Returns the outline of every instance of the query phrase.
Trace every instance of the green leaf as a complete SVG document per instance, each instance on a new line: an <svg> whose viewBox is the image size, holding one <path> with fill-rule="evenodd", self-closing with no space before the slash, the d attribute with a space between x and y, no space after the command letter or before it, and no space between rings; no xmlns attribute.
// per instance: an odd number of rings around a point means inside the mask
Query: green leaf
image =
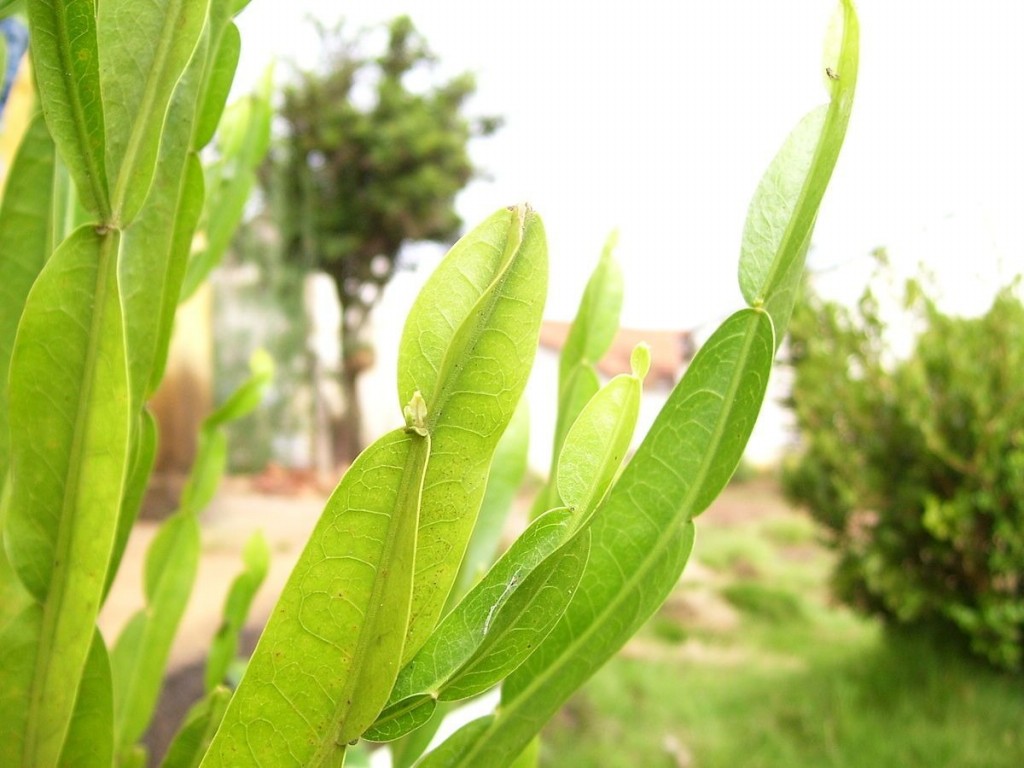
<svg viewBox="0 0 1024 768"><path fill-rule="evenodd" d="M548 482L538 493L531 510L531 520L544 512L561 504L555 480L557 465L567 433L584 407L599 390L600 384L595 365L604 355L612 343L618 327L623 297L623 279L620 267L612 256L619 236L615 230L608 237L600 258L587 283L560 357L557 412Z"/></svg>
<svg viewBox="0 0 1024 768"><path fill-rule="evenodd" d="M163 523L147 552L144 579L146 607L134 615L118 639L111 654L111 663L113 668L116 742L120 753L128 749L144 734L154 711L163 680L173 641L189 598L198 568L200 541L199 527L195 515L179 512Z"/></svg>
<svg viewBox="0 0 1024 768"><path fill-rule="evenodd" d="M449 686L454 677L486 647L501 639L500 632L509 629L499 619L506 605L512 603L517 593L522 593L517 602L521 604L526 593L533 591L529 584L530 576L563 546L571 529L574 515L567 509L557 509L545 514L530 526L466 596L441 622L420 650L403 668L391 693L390 701L394 704L417 694L427 693L437 697ZM535 642L524 634L523 643Z"/></svg>
<svg viewBox="0 0 1024 768"><path fill-rule="evenodd" d="M561 453L566 436L578 416L587 404L597 393L601 387L599 378L595 367L588 363L582 363L573 368L559 394L554 440L551 477L555 475L558 457ZM557 505L557 489L552 484L552 494L550 498Z"/></svg>
<svg viewBox="0 0 1024 768"><path fill-rule="evenodd" d="M529 434L529 410L525 399L521 399L505 432L496 447L480 511L453 589L449 600L461 598L486 571L494 561L504 526L527 469Z"/></svg>
<svg viewBox="0 0 1024 768"><path fill-rule="evenodd" d="M97 40L95 0L28 0L28 10L32 59L41 103L49 129L62 157L70 169L83 204L106 222L111 213L104 152L105 146L104 117L102 108Z"/></svg>
<svg viewBox="0 0 1024 768"><path fill-rule="evenodd" d="M438 699L430 694L418 694L402 700L385 708L372 726L362 735L365 740L373 742L390 742L404 737L427 724L434 716L438 709Z"/></svg>
<svg viewBox="0 0 1024 768"><path fill-rule="evenodd" d="M124 227L132 221L141 208L151 185L157 161L161 135L173 91L194 52L207 16L209 0L121 0L117 2L99 2L97 10L100 80L106 126L106 168L113 185L111 207L115 224Z"/></svg>
<svg viewBox="0 0 1024 768"><path fill-rule="evenodd" d="M146 407L138 413L138 425L133 432L135 440L131 462L131 467L126 483L120 512L118 518L114 544L104 590L104 602L113 582L121 562L132 529L137 519L156 457L158 439L156 422L152 414Z"/></svg>
<svg viewBox="0 0 1024 768"><path fill-rule="evenodd" d="M598 263L589 279L560 357L559 370L559 396L551 476L554 476L556 462L561 450L565 436L584 406L597 391L599 386L595 365L611 346L618 328L623 298L623 279L620 267L612 256L618 239L618 231L612 231L607 240Z"/></svg>
<svg viewBox="0 0 1024 768"><path fill-rule="evenodd" d="M75 703L75 709L67 739L64 745L60 760L60 765L86 768L108 768L113 764L114 752L113 698L110 665L103 639L98 630L94 630L91 646Z"/></svg>
<svg viewBox="0 0 1024 768"><path fill-rule="evenodd" d="M5 549L0 545L0 633L2 633L32 601L31 597L19 580L9 561ZM5 515L5 508L9 503L9 486L0 490L0 544L2 540L3 519Z"/></svg>
<svg viewBox="0 0 1024 768"><path fill-rule="evenodd" d="M509 768L535 768L539 765L540 747L540 741L539 737L535 737L519 756L513 762Z"/></svg>
<svg viewBox="0 0 1024 768"><path fill-rule="evenodd" d="M82 204L68 168L58 154L56 162L52 193L53 201L52 232L51 239L54 247L65 239L78 227L95 222L95 215L89 212Z"/></svg>
<svg viewBox="0 0 1024 768"><path fill-rule="evenodd" d="M566 438L557 464L556 485L561 502L573 510L578 521L577 527L585 525L611 485L630 446L638 417L642 390L642 381L637 375L624 375L616 377L593 397L576 419Z"/></svg>
<svg viewBox="0 0 1024 768"><path fill-rule="evenodd" d="M18 11L21 0L0 0L0 18L5 18Z"/></svg>
<svg viewBox="0 0 1024 768"><path fill-rule="evenodd" d="M208 200L197 241L203 244L192 256L189 262L181 294L182 301L190 297L215 266L220 262L241 219L255 179L255 171L265 155L268 147L272 114L271 96L272 86L272 71L268 70L257 92L227 108L221 120L217 145L221 158L208 167L207 180Z"/></svg>
<svg viewBox="0 0 1024 768"><path fill-rule="evenodd" d="M781 343L793 308L816 216L844 140L852 108L858 70L859 24L851 1L843 0L839 10L842 16L838 50L826 52L826 81L831 97L830 104L812 110L794 129L764 175L751 203L743 235L739 273L741 291L749 305L756 307L764 306L772 317L776 330L776 343Z"/></svg>
<svg viewBox="0 0 1024 768"><path fill-rule="evenodd" d="M267 543L261 532L257 532L250 537L243 552L245 570L234 579L225 602L222 623L215 636L208 654L205 672L205 683L207 691L211 691L225 679L229 667L237 653L240 634L244 627L253 600L269 569L270 551Z"/></svg>
<svg viewBox="0 0 1024 768"><path fill-rule="evenodd" d="M119 639L113 654L116 687L117 741L120 755L126 755L146 728L154 710L173 640L193 586L198 565L199 531L196 514L207 505L215 492L226 465L227 441L221 425L248 412L256 403L272 372L272 364L258 356L254 365L255 374L219 409L203 423L196 459L182 495L181 511L162 526L147 555L145 579L147 606L132 619ZM252 594L265 575L269 552L256 541L247 552L250 587L234 585L231 593L236 604L241 599L251 600ZM231 616L242 622L249 605L235 605ZM237 592L249 588L247 599L238 597ZM226 639L215 647L223 655ZM234 629L233 642L237 642L240 625ZM233 644L230 656L223 660L226 667L233 655Z"/></svg>
<svg viewBox="0 0 1024 768"><path fill-rule="evenodd" d="M158 163L149 196L135 220L126 228L122 242L120 269L127 318L129 357L134 409L140 409L144 400L156 389L163 374L174 318L194 231L202 208L204 193L201 166L190 150L199 90L203 76L201 54L207 44L204 36L200 41L196 57L183 74L171 99L169 118L162 136Z"/></svg>
<svg viewBox="0 0 1024 768"><path fill-rule="evenodd" d="M795 301L795 292L803 266L803 258L813 225L813 217L806 222L807 228L793 232L790 227L799 222L795 214L814 159L816 146L825 122L827 107L821 106L808 113L795 127L765 173L752 199L743 233L739 273L742 293L750 306L766 308L773 317L788 316Z"/></svg>
<svg viewBox="0 0 1024 768"><path fill-rule="evenodd" d="M118 233L98 234L91 226L78 229L50 258L29 294L12 356L10 390L12 453L12 493L5 533L8 553L19 578L44 608L39 654L29 698L23 704L29 715L22 760L12 763L43 767L57 762L74 703L74 686L67 683L79 679L84 668L115 538L116 520L128 467L129 398L124 334L116 266Z"/></svg>
<svg viewBox="0 0 1024 768"><path fill-rule="evenodd" d="M213 738L231 698L231 693L226 687L217 687L211 691L199 702L190 709L168 749L160 768L197 768Z"/></svg>
<svg viewBox="0 0 1024 768"><path fill-rule="evenodd" d="M227 465L227 437L223 430L203 428L199 434L196 457L187 481L182 491L180 505L183 510L197 514L208 506L214 497Z"/></svg>
<svg viewBox="0 0 1024 768"><path fill-rule="evenodd" d="M207 767L252 764L287 766L319 765L338 760L347 743L359 737L382 710L398 672L410 602L418 517L424 473L430 448L429 439L397 429L372 444L354 462L332 496L271 617L204 762Z"/></svg>
<svg viewBox="0 0 1024 768"><path fill-rule="evenodd" d="M101 539L104 529L111 530L109 509L118 507L126 465L127 416L125 351L116 269L117 234L99 235L91 227L82 227L63 243L45 266L28 297L12 357L10 380L13 492L9 525L11 558L23 582L40 601L46 599L55 578L67 578L66 552L59 551L59 546L84 546ZM61 529L88 525L78 515L90 515L98 525L85 537L85 530L74 531L80 540L62 542Z"/></svg>
<svg viewBox="0 0 1024 768"><path fill-rule="evenodd" d="M432 455L425 482L416 559L413 605L406 651L406 660L423 644L439 617L458 572L481 503L493 452L513 413L524 388L536 350L546 289L547 257L543 225L535 212L523 206L497 212L457 243L426 284L408 316L399 351L399 392L405 404L419 391L427 404L425 426L432 439Z"/></svg>
<svg viewBox="0 0 1024 768"><path fill-rule="evenodd" d="M545 512L561 504L554 478L557 473L557 463L566 435L576 418L590 400L600 389L600 381L594 367L588 363L575 366L559 396L554 436L554 443L548 482L539 490L530 511L530 520L535 519Z"/></svg>
<svg viewBox="0 0 1024 768"><path fill-rule="evenodd" d="M108 588L114 577L144 495L156 453L156 424L142 403L156 387L163 374L180 287L190 249L192 234L202 206L202 171L195 156L188 153L202 68L202 61L193 61L183 74L171 98L170 115L162 135L159 159L151 191L139 215L125 231L122 239L119 269L125 308L129 367L133 412L140 414L132 436L132 468L119 514L117 537L108 577ZM201 39L198 53L206 44Z"/></svg>
<svg viewBox="0 0 1024 768"><path fill-rule="evenodd" d="M262 349L257 349L250 357L250 375L217 410L204 420L204 429L215 429L228 422L240 419L248 415L258 407L262 400L267 387L274 377L274 363L269 353Z"/></svg>
<svg viewBox="0 0 1024 768"><path fill-rule="evenodd" d="M234 77L240 55L241 41L239 30L235 24L225 21L224 26L219 26L214 17L219 8L225 8L227 4L224 0L214 0L211 4L211 53L207 64L206 77L200 102L199 117L193 137L193 147L198 150L206 146L212 138L221 119Z"/></svg>
<svg viewBox="0 0 1024 768"><path fill-rule="evenodd" d="M393 768L411 768L430 745L441 726L446 715L456 705L452 702L440 702L433 711L429 720L398 740L391 742L388 746Z"/></svg>
<svg viewBox="0 0 1024 768"><path fill-rule="evenodd" d="M145 391L148 396L156 390L162 380L166 366L175 317L187 268L193 234L200 217L204 202L205 194L202 166L194 153L186 158L185 171L177 197L163 213L163 225L155 221L150 224L150 216L157 215L151 211L145 213L139 223L145 231L139 231L139 240L153 244L157 249L167 249L168 253L160 258L166 266L164 279L150 283L159 283L163 288L159 301L159 311L151 374ZM162 163L158 168L157 185L164 167ZM147 202L155 206L152 193ZM140 241L139 252L144 252L145 248ZM162 185L157 187L162 192Z"/></svg>
<svg viewBox="0 0 1024 768"><path fill-rule="evenodd" d="M398 396L400 406L404 407L418 390L429 404L435 401L435 391L441 384L442 366L457 333L485 293L504 272L522 241L522 222L516 210L505 208L494 213L459 240L434 271L417 297L408 315L399 348L398 375Z"/></svg>
<svg viewBox="0 0 1024 768"><path fill-rule="evenodd" d="M526 577L520 586L514 589L504 603L496 602L484 619L482 640L472 658L461 666L439 693L442 700L460 700L482 693L498 683L522 664L544 639L561 616L578 587L591 545L590 531L585 529L574 536ZM514 576L505 588L514 587Z"/></svg>
<svg viewBox="0 0 1024 768"><path fill-rule="evenodd" d="M591 554L574 599L539 649L504 682L499 710L488 727L473 740L455 734L463 745L458 760L428 757L424 765L508 765L573 691L610 657L660 605L676 583L693 545L692 517L704 509L723 488L738 463L762 402L774 351L772 324L765 312L744 309L725 321L699 352L672 394L637 452L593 518Z"/></svg>
<svg viewBox="0 0 1024 768"><path fill-rule="evenodd" d="M579 364L596 364L604 355L612 343L619 326L619 320L623 298L623 279L620 267L613 257L618 238L618 231L613 231L607 239L597 266L588 281L575 317L561 354L559 372L560 391Z"/></svg>
<svg viewBox="0 0 1024 768"><path fill-rule="evenodd" d="M347 750L346 749L344 768L373 768L373 762L370 749L367 744L357 743Z"/></svg>
<svg viewBox="0 0 1024 768"><path fill-rule="evenodd" d="M198 513L212 501L227 466L227 438L222 428L225 423L245 417L261 403L265 389L273 377L273 363L266 351L258 350L253 355L250 364L252 374L220 407L204 420L199 436L195 460L188 479L182 491L180 504L182 509Z"/></svg>
<svg viewBox="0 0 1024 768"><path fill-rule="evenodd" d="M463 757L465 753L473 748L488 732L493 725L495 719L495 715L488 715L470 722L458 730L417 764L418 768L453 768L464 764ZM500 765L488 763L488 767Z"/></svg>
<svg viewBox="0 0 1024 768"><path fill-rule="evenodd" d="M4 725L4 738L0 739L0 765L27 768L32 768L33 764L23 760L28 733L29 713L26 703L31 696L35 669L39 652L39 642L42 631L43 613L41 604L31 602L12 620L7 622L0 634L0 680L4 681L0 688L0 716ZM56 765L56 755L50 763Z"/></svg>
<svg viewBox="0 0 1024 768"><path fill-rule="evenodd" d="M30 123L13 160L0 209L0 290L0 382L7 382L17 326L30 289L54 247L52 240L53 194L55 167L54 146L41 115L37 115ZM7 386L0 386L0 483L6 474L9 460L8 399Z"/></svg>
<svg viewBox="0 0 1024 768"><path fill-rule="evenodd" d="M145 730L153 713L172 643L194 583L199 553L199 531L196 514L207 505L215 492L226 463L227 441L221 426L224 422L243 415L255 405L271 374L272 365L259 357L254 365L255 374L216 412L204 422L196 459L182 495L181 511L162 526L147 555L145 581L147 607L132 619L119 639L113 654L115 672L117 715L117 741L120 754L125 755ZM269 553L255 541L247 552L250 586L234 584L231 594L236 604L230 616L242 622L249 604L237 605L239 600L251 600L252 594L265 575ZM214 648L223 656L227 637ZM232 660L234 644L224 662L224 667ZM237 643L238 625L234 630L233 643ZM239 590L248 597L238 597Z"/></svg>
<svg viewBox="0 0 1024 768"><path fill-rule="evenodd" d="M31 603L0 631L0 646L4 651L0 658L0 678L4 684L0 688L0 713L3 717L5 738L0 741L0 764L6 766L27 765L34 766L42 763L21 763L30 716L24 702L30 697L33 677L43 625L42 605ZM87 766L111 766L113 754L113 733L110 671L105 647L98 630L92 629L92 640L82 678L75 695L74 712L60 758L60 765Z"/></svg>

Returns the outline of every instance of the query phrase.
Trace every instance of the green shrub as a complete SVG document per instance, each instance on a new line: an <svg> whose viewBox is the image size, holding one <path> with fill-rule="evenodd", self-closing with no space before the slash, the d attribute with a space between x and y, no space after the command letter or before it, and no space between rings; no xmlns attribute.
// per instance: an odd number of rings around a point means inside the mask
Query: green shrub
<svg viewBox="0 0 1024 768"><path fill-rule="evenodd" d="M877 298L868 290L854 311L814 297L796 309L791 332L791 359L795 372L791 403L801 435L802 452L783 474L788 497L809 507L814 517L830 529L839 557L834 581L841 598L864 611L900 624L937 626L968 641L972 650L1000 667L1019 671L1024 663L1024 387L1024 307L1012 286L999 293L987 313L974 319L945 315L913 280L908 283L905 306L920 330L910 356L894 361L886 347Z"/></svg>

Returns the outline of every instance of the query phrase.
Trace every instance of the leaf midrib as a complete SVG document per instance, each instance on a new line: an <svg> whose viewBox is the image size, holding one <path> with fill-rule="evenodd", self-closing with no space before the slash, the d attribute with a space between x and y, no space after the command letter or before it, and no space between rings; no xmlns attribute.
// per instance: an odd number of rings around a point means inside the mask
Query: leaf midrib
<svg viewBox="0 0 1024 768"><path fill-rule="evenodd" d="M783 235L777 252L762 283L760 300L765 301L768 286L772 286L788 268L790 259L778 259L778 254L793 250L792 243L797 232L803 229L805 236L798 239L795 249L797 253L813 227L816 216L839 155L848 123L852 106L852 95L856 86L857 58L849 53L854 47L851 42L859 35L859 26L855 14L851 13L848 5L844 2L843 40L840 55L842 79L836 83L837 91L830 101L822 126L821 132L806 177L794 206L794 212ZM852 63L852 72L846 65Z"/></svg>
<svg viewBox="0 0 1024 768"><path fill-rule="evenodd" d="M526 232L528 211L513 210L513 218L509 226L508 236L498 273L472 306L453 336L440 366L438 379L440 386L435 392L434 402L428 404L430 409L427 416L427 431L433 434L461 375L453 375L457 365L457 358L470 357L485 332L491 328L490 322L499 303L505 298L502 289L514 270L516 259L522 255L522 247ZM457 342L461 330L474 314L479 314L479 321L472 324L472 332L464 343L454 348L451 342ZM459 373L465 370L464 366Z"/></svg>
<svg viewBox="0 0 1024 768"><path fill-rule="evenodd" d="M411 443L407 457L400 487L386 534L385 544L371 591L365 618L362 624L344 685L338 695L338 703L334 710L332 722L337 723L336 729L331 738L323 739L311 760L310 765L327 765L327 760L340 748L344 751L345 739L340 737L352 708L350 699L363 678L362 663L381 615L382 595L387 585L387 577L380 575L380 568L390 569L391 557L397 543L398 534L406 524L398 516L412 513L418 518L422 492L422 484L430 452L430 439L410 432ZM409 567L411 576L412 564L415 560L415 543L414 539ZM410 577L409 586L411 604L412 579ZM400 633L405 637L406 629L403 625ZM404 624L408 624L408 613L404 618ZM414 537L417 525L413 525ZM395 673L397 677L398 668L396 664Z"/></svg>
<svg viewBox="0 0 1024 768"><path fill-rule="evenodd" d="M136 174L136 166L142 145L155 116L153 106L155 102L157 89L156 85L164 76L174 36L173 32L180 14L183 0L174 0L173 7L165 15L161 35L137 113L141 115L141 119L133 121L122 159L119 165L112 207L112 217L119 225L125 223L120 221L127 194L129 182ZM163 124L166 114L166 108L158 117L159 124Z"/></svg>

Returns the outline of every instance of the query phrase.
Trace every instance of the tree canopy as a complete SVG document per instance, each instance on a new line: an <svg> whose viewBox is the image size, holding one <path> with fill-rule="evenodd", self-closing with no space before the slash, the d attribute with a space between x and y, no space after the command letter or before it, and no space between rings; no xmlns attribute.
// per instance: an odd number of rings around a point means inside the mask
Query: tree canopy
<svg viewBox="0 0 1024 768"><path fill-rule="evenodd" d="M413 241L453 241L462 224L454 206L456 195L477 173L467 149L471 137L492 134L501 123L494 117L472 118L465 114L466 102L475 91L475 78L467 72L445 80L435 76L437 58L409 18L401 16L388 23L385 49L375 55L364 51L365 33L348 35L344 27L319 28L324 62L321 70L300 72L285 89L281 115L286 129L273 154L273 173L268 180L278 217L285 259L309 269L323 270L335 280L343 308L342 333L343 361L342 384L349 414L342 425L350 445L341 458L353 457L359 441L355 380L368 359L364 330L370 311L396 269L403 244Z"/></svg>

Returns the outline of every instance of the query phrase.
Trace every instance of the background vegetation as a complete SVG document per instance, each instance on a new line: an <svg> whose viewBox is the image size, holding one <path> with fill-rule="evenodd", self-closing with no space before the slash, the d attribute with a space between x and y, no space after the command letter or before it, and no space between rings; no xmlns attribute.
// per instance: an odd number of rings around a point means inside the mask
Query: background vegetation
<svg viewBox="0 0 1024 768"><path fill-rule="evenodd" d="M1020 671L1024 660L1024 389L1019 375L1024 368L1024 308L1014 286L1001 291L983 317L968 318L945 315L917 281L905 285L906 318L921 332L907 357L894 358L876 297L869 289L854 310L815 297L798 307L792 328L790 355L795 371L791 402L801 432L802 452L784 476L788 497L807 506L814 518L826 527L838 556L833 582L840 598L862 611L895 624L929 627L961 638L972 650L1000 668Z"/></svg>

